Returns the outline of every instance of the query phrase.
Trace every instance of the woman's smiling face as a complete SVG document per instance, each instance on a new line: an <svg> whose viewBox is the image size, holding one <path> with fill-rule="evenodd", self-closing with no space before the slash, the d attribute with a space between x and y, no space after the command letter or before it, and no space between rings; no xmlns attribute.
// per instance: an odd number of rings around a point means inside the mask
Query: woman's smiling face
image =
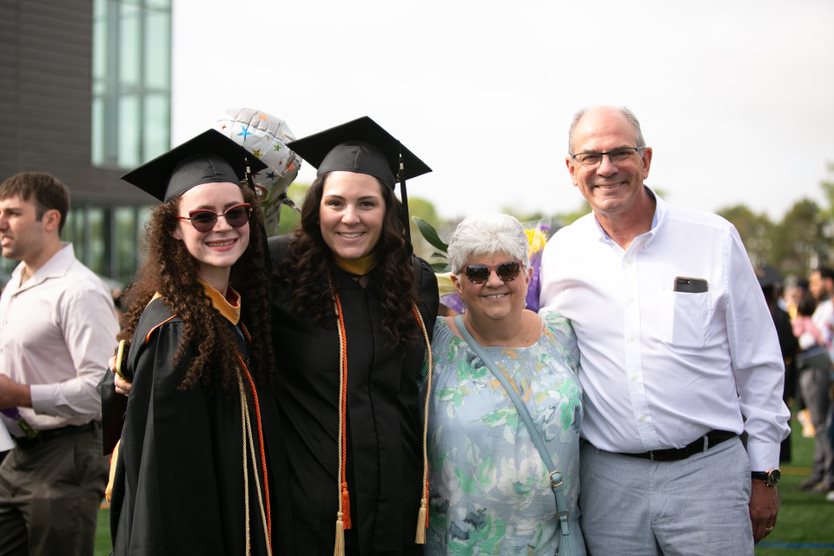
<svg viewBox="0 0 834 556"><path fill-rule="evenodd" d="M382 231L386 208L381 189L382 185L375 177L365 174L346 171L332 171L327 177L324 184L319 212L320 229L324 241L335 255L344 259L358 259L371 253L379 240Z"/></svg>
<svg viewBox="0 0 834 556"><path fill-rule="evenodd" d="M198 263L198 276L209 281L219 273L228 275L231 266L235 264L248 247L250 232L250 222L238 228L231 227L222 215L216 221L213 228L207 232L198 232L188 220L180 220L173 233L176 238L182 240L189 253ZM220 215L230 208L244 202L240 186L228 182L201 184L188 190L180 196L178 206L178 216L187 218L193 210L206 210Z"/></svg>
<svg viewBox="0 0 834 556"><path fill-rule="evenodd" d="M521 312L524 308L530 276L530 270L526 268L519 261L520 271L516 277L505 282L498 276L497 267L505 263L519 262L512 257L504 253L497 253L489 256L477 256L469 258L459 274L452 277L467 311L476 317L496 320L500 320L510 315ZM474 283L466 276L466 268L470 265L486 265L489 269L489 275L484 283Z"/></svg>

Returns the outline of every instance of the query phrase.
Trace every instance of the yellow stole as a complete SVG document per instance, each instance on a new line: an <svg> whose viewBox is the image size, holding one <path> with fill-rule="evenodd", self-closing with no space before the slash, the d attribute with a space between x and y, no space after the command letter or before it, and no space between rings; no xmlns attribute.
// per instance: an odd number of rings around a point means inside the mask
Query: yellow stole
<svg viewBox="0 0 834 556"><path fill-rule="evenodd" d="M206 293L211 300L214 308L225 318L234 325L238 324L240 320L241 300L240 295L234 290L230 286L226 296L201 279L197 279L203 286Z"/></svg>
<svg viewBox="0 0 834 556"><path fill-rule="evenodd" d="M359 276L363 276L369 273L376 266L376 260L374 254L372 253L356 259L346 259L333 254L334 260L337 266L348 273Z"/></svg>

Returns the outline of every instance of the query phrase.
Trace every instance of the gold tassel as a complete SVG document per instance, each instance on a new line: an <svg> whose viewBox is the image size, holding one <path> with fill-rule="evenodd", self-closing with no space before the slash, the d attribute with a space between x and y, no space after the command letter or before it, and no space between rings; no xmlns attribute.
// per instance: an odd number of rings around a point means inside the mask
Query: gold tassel
<svg viewBox="0 0 834 556"><path fill-rule="evenodd" d="M116 471L118 456L120 449L120 439L114 447L111 457L107 484L105 488L105 498L108 503L111 503L112 491L116 475Z"/></svg>
<svg viewBox="0 0 834 556"><path fill-rule="evenodd" d="M334 552L334 556L344 556L345 554L344 528L342 518L342 512L337 512L336 530L336 534Z"/></svg>
<svg viewBox="0 0 834 556"><path fill-rule="evenodd" d="M426 530L428 525L427 516L427 500L424 496L421 500L421 505L418 514L415 542L417 544L425 544Z"/></svg>

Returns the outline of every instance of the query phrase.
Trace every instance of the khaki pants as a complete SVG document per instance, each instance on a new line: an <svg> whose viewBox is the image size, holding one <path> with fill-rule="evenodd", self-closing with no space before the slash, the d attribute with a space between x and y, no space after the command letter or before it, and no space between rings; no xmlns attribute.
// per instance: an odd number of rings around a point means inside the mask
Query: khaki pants
<svg viewBox="0 0 834 556"><path fill-rule="evenodd" d="M28 556L69 555L88 556L93 554L98 511L106 480L106 459L102 454L101 429L99 425L50 438L27 448L18 447L10 451L0 466L0 556Z"/></svg>

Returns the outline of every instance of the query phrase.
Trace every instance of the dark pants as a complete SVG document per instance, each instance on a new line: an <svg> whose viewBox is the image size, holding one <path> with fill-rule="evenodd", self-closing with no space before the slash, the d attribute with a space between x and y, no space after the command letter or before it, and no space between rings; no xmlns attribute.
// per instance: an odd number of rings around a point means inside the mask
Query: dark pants
<svg viewBox="0 0 834 556"><path fill-rule="evenodd" d="M25 447L19 446L10 451L0 466L0 556L28 556L68 555L88 556L93 554L98 511L106 482L107 464L102 452L101 427L97 426L74 430Z"/></svg>

